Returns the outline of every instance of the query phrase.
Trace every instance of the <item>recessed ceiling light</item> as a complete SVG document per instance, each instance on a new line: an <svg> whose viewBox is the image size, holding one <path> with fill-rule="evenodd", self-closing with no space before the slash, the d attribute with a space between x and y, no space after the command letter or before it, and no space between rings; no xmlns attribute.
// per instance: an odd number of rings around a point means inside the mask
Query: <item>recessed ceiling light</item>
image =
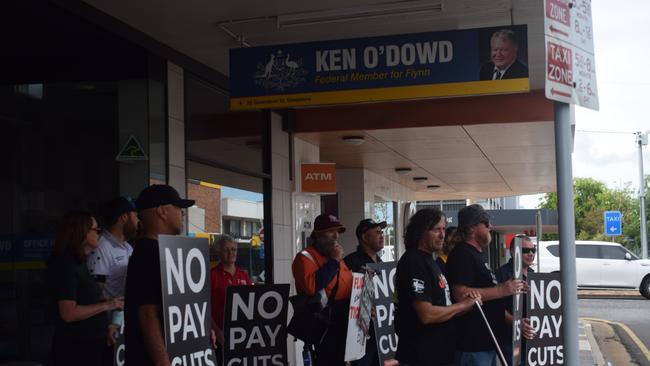
<svg viewBox="0 0 650 366"><path fill-rule="evenodd" d="M395 173L399 175L405 175L409 174L412 170L413 169L406 167L402 167L404 168L395 168Z"/></svg>
<svg viewBox="0 0 650 366"><path fill-rule="evenodd" d="M363 136L345 136L341 139L346 143L353 146L357 146L362 144L366 141L365 140Z"/></svg>
<svg viewBox="0 0 650 366"><path fill-rule="evenodd" d="M429 179L426 177L413 177L413 181L417 183L421 183L426 181Z"/></svg>
<svg viewBox="0 0 650 366"><path fill-rule="evenodd" d="M440 185L427 185L427 189L431 191L435 191L439 189L440 187Z"/></svg>

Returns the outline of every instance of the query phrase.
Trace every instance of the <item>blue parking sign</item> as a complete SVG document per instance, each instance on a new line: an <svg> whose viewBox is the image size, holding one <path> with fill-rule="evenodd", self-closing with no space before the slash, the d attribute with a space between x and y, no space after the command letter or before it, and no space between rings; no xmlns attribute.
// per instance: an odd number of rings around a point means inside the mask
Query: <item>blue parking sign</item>
<svg viewBox="0 0 650 366"><path fill-rule="evenodd" d="M622 225L621 218L622 216L620 211L605 211L604 216L604 232L606 236L618 236L622 235Z"/></svg>

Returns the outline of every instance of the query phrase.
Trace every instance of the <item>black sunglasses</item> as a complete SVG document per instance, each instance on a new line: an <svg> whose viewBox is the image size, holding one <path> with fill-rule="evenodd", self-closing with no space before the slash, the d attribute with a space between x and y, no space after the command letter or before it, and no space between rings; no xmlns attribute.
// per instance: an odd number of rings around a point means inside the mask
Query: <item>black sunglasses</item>
<svg viewBox="0 0 650 366"><path fill-rule="evenodd" d="M522 248L522 254L526 254L531 253L535 254L536 252L536 248Z"/></svg>

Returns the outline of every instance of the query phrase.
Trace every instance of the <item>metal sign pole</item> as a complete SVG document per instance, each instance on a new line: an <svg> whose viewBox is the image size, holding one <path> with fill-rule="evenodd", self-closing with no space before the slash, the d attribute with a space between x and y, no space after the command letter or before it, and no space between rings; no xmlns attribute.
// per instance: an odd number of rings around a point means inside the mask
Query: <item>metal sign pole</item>
<svg viewBox="0 0 650 366"><path fill-rule="evenodd" d="M562 311L563 318L564 352L565 360L564 365L579 365L579 345L578 330L576 276L575 223L572 169L572 140L570 106L565 103L555 102L555 131L556 171L559 225L560 255L561 290L563 306Z"/></svg>
<svg viewBox="0 0 650 366"><path fill-rule="evenodd" d="M536 256L537 272L541 272L540 269L540 243L542 235L542 215L540 210L539 209L536 213L536 244L537 252Z"/></svg>
<svg viewBox="0 0 650 366"><path fill-rule="evenodd" d="M641 245L641 254L643 259L648 259L648 251L647 233L646 224L645 201L644 181L643 160L643 146L647 144L648 135L638 132L637 135L637 141L639 149L639 164L640 186L639 190L640 212L640 223Z"/></svg>

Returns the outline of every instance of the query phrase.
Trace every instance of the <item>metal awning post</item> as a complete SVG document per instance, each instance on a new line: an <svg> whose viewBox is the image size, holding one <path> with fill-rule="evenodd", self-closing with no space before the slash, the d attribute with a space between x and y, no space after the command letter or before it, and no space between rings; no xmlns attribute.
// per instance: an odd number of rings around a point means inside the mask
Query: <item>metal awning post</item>
<svg viewBox="0 0 650 366"><path fill-rule="evenodd" d="M579 343L578 332L576 275L575 226L572 166L572 138L570 105L565 103L555 102L555 137L556 169L560 250L560 262L562 303L564 347L565 365L579 365Z"/></svg>

